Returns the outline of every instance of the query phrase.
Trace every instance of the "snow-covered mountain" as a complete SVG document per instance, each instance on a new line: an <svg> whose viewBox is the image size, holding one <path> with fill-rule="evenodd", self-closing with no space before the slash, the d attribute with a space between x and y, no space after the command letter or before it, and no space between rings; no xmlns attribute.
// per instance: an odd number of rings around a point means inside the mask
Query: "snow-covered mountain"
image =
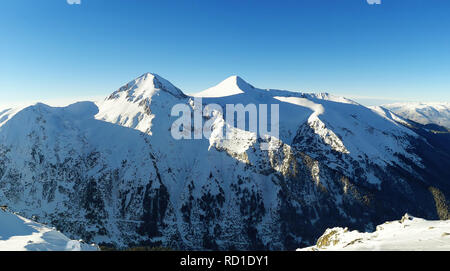
<svg viewBox="0 0 450 271"><path fill-rule="evenodd" d="M255 88L240 77L234 76L194 97L187 95L157 74L145 74L120 88L100 103L82 102L63 108L55 108L39 104L20 110L7 110L0 114L0 202L26 217L35 217L38 221L54 226L71 238L120 247L143 245L168 247L178 249L294 249L301 245L311 245L327 227L345 225L362 230L372 229L377 224L398 217L406 212L429 219L449 218L448 199L450 195L450 156L431 140L394 118L387 111L370 109L350 100L325 93L313 94ZM254 133L234 127L225 121L225 115L216 110L201 120L213 122L213 130L207 138L175 140L171 134L172 123L179 118L171 115L173 105L183 104L194 110L198 109L194 99L202 97L203 105L215 103L225 110L227 104L278 104L280 135L259 137ZM233 136L229 138L218 136L226 128L231 129ZM266 142L273 147L266 151L260 146Z"/></svg>
<svg viewBox="0 0 450 271"><path fill-rule="evenodd" d="M71 240L61 233L55 230L20 216L16 215L5 210L0 210L0 251L72 251L93 251L98 250L98 247L94 245L89 245L81 241Z"/></svg>
<svg viewBox="0 0 450 271"><path fill-rule="evenodd" d="M376 231L370 233L366 232L351 231L347 228L343 228L339 227L328 229L325 232L318 240L317 245L297 250L300 251L319 251L324 250L339 251L343 250L352 251L393 251L397 250L402 251L435 251L439 250L446 251L450 251L450 220L442 221L429 221L411 216L407 214L400 220L392 221L376 226Z"/></svg>
<svg viewBox="0 0 450 271"><path fill-rule="evenodd" d="M409 119L422 124L436 124L445 127L450 130L450 103L443 102L441 103L398 103L383 105L383 107L392 111L398 115L404 118Z"/></svg>

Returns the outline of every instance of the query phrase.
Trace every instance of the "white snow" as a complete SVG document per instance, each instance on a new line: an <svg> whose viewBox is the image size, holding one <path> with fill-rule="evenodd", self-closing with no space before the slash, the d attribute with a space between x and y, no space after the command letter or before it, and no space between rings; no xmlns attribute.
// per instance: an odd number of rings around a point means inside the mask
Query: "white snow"
<svg viewBox="0 0 450 271"><path fill-rule="evenodd" d="M394 122L403 123L401 124L409 125L409 121L399 116L393 112L387 109L380 106L370 106L369 108L371 109L376 113L385 118L393 121Z"/></svg>
<svg viewBox="0 0 450 271"><path fill-rule="evenodd" d="M346 228L339 227L327 229L315 246L299 249L297 251L338 250L363 251L381 251L391 250L412 251L441 250L446 251L450 250L450 220L444 221L429 221L406 214L401 220L393 221L378 225L375 232L370 233L366 232L350 231Z"/></svg>
<svg viewBox="0 0 450 271"><path fill-rule="evenodd" d="M94 251L99 249L96 245L90 245L86 244L81 241L71 240L61 233L55 230L38 223L32 221L4 210L0 210L0 251L79 251L83 250Z"/></svg>
<svg viewBox="0 0 450 271"><path fill-rule="evenodd" d="M333 150L346 154L355 159L365 155L371 161L380 165L391 164L392 162L401 163L394 155L398 153L415 160L420 166L420 159L412 156L406 152L406 137L418 137L415 133L399 124L392 117L370 109L346 98L323 93L307 93L270 89L262 89L254 87L237 76L232 76L217 85L202 92L194 94L195 97L202 97L204 104L215 103L223 106L227 104L279 104L280 112L280 139L285 143L290 144L294 138L300 126L307 123L322 140Z"/></svg>
<svg viewBox="0 0 450 271"><path fill-rule="evenodd" d="M401 116L401 117L409 119L422 124L428 124L432 123L440 125L450 129L450 102L422 103L415 103L412 102L408 103L396 103L384 105L382 107L386 108Z"/></svg>
<svg viewBox="0 0 450 271"><path fill-rule="evenodd" d="M26 106L23 106L19 107L13 107L15 108L4 109L0 110L0 127L4 125L7 122L19 112L25 108L26 108Z"/></svg>
<svg viewBox="0 0 450 271"><path fill-rule="evenodd" d="M105 100L97 103L99 111L95 118L127 127L136 129L143 132L151 134L152 121L154 116L150 110L150 105L156 96L160 96L162 91L174 97L183 97L184 95L179 89L163 78L155 74L147 73L121 87Z"/></svg>
<svg viewBox="0 0 450 271"><path fill-rule="evenodd" d="M238 76L231 76L215 86L198 93L191 95L197 97L223 97L235 95L244 93L248 91L251 91L254 87L249 84L242 79Z"/></svg>

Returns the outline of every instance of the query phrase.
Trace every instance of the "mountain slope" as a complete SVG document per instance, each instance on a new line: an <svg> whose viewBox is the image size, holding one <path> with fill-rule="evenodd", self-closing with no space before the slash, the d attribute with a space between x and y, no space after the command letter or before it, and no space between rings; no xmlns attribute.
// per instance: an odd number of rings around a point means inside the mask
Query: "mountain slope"
<svg viewBox="0 0 450 271"><path fill-rule="evenodd" d="M79 241L71 240L58 231L49 228L17 215L8 212L4 210L0 210L0 251L20 251L24 250L33 251L64 251L97 250L99 248L93 245L89 245Z"/></svg>
<svg viewBox="0 0 450 271"><path fill-rule="evenodd" d="M407 214L400 220L387 222L376 227L376 231L371 233L363 233L356 231L349 231L348 228L335 228L327 229L323 235L318 240L315 246L299 249L298 251L342 250L357 251L369 251L380 250L387 251L391 250L412 251L435 251L439 250L446 251L450 250L450 220L444 221L430 221L410 216Z"/></svg>
<svg viewBox="0 0 450 271"><path fill-rule="evenodd" d="M99 111L95 118L127 127L133 128L141 131L150 133L152 120L155 115L151 113L156 109L154 104L157 104L164 108L166 103L177 101L186 97L179 89L163 78L155 74L146 73L123 86L112 94L106 99L98 104Z"/></svg>
<svg viewBox="0 0 450 271"><path fill-rule="evenodd" d="M404 118L412 120L421 124L435 124L443 126L450 130L450 103L397 103L384 105L382 106L392 111L398 115Z"/></svg>
<svg viewBox="0 0 450 271"><path fill-rule="evenodd" d="M313 94L255 88L237 76L229 78L219 85L192 97L186 95L166 80L156 74L145 74L120 88L103 101L97 103L85 102L62 108L54 108L38 104L9 115L0 128L0 203L26 216L56 227L70 237L110 246L125 247L142 245L171 247L177 249L294 249L301 245L309 245L329 226L347 225L360 230L372 229L378 223L392 219L407 212L429 219L445 218L449 215L448 200L450 194L448 153L442 152L424 138L387 115L365 107L347 99L326 94ZM279 136L261 135L235 127L226 121L226 104L275 104L279 105ZM208 108L211 114L201 119L214 123L211 134L200 139L173 139L170 127L179 118L170 114L174 105L185 105L192 111L200 109L195 99L203 96L203 106L213 103L222 108L222 112ZM225 129L231 129L231 138L219 136ZM262 148L263 142L272 146L268 151Z"/></svg>
<svg viewBox="0 0 450 271"><path fill-rule="evenodd" d="M216 86L192 95L195 97L223 97L235 95L245 93L255 88L246 82L239 76L231 76L226 79Z"/></svg>

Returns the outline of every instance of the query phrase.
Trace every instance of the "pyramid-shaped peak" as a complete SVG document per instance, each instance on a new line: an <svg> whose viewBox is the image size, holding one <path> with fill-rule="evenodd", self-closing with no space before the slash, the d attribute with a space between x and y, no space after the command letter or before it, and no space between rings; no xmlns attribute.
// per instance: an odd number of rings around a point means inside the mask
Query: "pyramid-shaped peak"
<svg viewBox="0 0 450 271"><path fill-rule="evenodd" d="M170 82L161 76L155 73L147 72L145 73L137 78L137 79L148 80L155 80L166 81L170 83Z"/></svg>
<svg viewBox="0 0 450 271"><path fill-rule="evenodd" d="M150 97L159 91L163 91L171 94L177 97L185 97L185 94L178 88L172 84L172 83L161 76L155 73L151 73L147 72L126 84L113 93L108 99L110 100L120 98L118 97L125 96L127 100L133 101L140 100L144 98Z"/></svg>
<svg viewBox="0 0 450 271"><path fill-rule="evenodd" d="M182 91L177 88L172 83L161 76L155 73L152 73L148 72L146 73L134 80L134 83L144 85L147 87L152 87L158 89L162 89L170 91L170 92L174 91L173 94L180 92Z"/></svg>
<svg viewBox="0 0 450 271"><path fill-rule="evenodd" d="M219 84L204 91L195 94L192 96L199 97L222 97L236 95L249 92L255 88L250 84L240 77L236 75L233 75L224 80Z"/></svg>
<svg viewBox="0 0 450 271"><path fill-rule="evenodd" d="M243 91L244 92L248 91L246 90L254 89L254 87L239 76L235 75L229 77L220 83L219 84L218 86L233 87L237 87Z"/></svg>
<svg viewBox="0 0 450 271"><path fill-rule="evenodd" d="M244 81L244 82L246 81L239 76L237 75L234 75L230 76L221 82L233 81L231 82Z"/></svg>

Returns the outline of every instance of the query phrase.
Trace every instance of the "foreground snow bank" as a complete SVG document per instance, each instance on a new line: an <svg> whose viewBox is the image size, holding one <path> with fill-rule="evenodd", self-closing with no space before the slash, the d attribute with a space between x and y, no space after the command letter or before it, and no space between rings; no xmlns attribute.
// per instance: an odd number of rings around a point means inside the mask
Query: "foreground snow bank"
<svg viewBox="0 0 450 271"><path fill-rule="evenodd" d="M86 244L80 241L71 240L61 233L55 230L4 210L0 210L0 251L22 251L26 250L35 251L66 251L99 250L97 246Z"/></svg>
<svg viewBox="0 0 450 271"><path fill-rule="evenodd" d="M299 249L298 251L335 250L360 250L364 251L371 250L432 250L450 250L450 220L444 221L429 221L411 216L407 214L400 220L389 222L377 226L376 231L372 233L363 233L356 231L348 231L348 229L339 227L328 229L325 232L318 240L315 246Z"/></svg>

